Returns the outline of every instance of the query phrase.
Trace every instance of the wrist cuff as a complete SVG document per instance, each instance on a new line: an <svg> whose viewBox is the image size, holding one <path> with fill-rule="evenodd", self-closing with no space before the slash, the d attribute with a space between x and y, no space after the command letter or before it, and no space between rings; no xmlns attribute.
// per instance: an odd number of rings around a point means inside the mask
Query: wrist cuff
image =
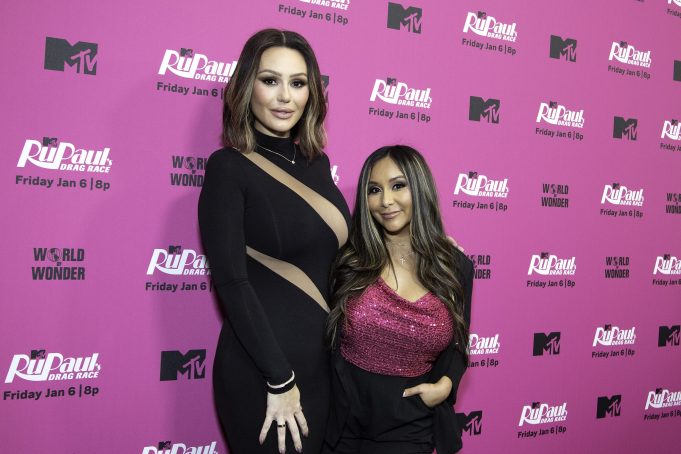
<svg viewBox="0 0 681 454"><path fill-rule="evenodd" d="M272 394L281 394L286 392L293 388L296 384L295 379L295 374L293 371L290 379L289 379L283 383L274 385L267 382L268 392Z"/></svg>

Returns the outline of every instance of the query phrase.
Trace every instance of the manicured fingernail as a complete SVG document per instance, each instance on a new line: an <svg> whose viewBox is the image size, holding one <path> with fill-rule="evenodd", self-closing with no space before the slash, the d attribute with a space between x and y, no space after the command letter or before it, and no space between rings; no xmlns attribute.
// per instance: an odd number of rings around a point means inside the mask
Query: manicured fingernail
<svg viewBox="0 0 681 454"><path fill-rule="evenodd" d="M406 391L404 391L402 395L402 397L406 397Z"/></svg>

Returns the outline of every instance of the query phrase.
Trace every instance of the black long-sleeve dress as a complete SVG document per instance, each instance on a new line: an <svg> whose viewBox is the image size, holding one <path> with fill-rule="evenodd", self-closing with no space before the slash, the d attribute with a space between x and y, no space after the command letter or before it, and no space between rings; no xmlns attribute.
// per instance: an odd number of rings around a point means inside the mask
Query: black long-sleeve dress
<svg viewBox="0 0 681 454"><path fill-rule="evenodd" d="M346 202L332 180L328 158L324 155L308 163L291 140L272 137L256 132L257 150L245 154L229 147L216 151L209 158L199 204L199 223L204 247L225 319L218 342L213 371L213 383L216 408L232 454L278 453L276 427L272 427L263 446L258 445L258 438L265 416L267 392L278 393L297 385L301 394L301 403L310 431L309 438L303 438L303 452L316 454L320 451L327 422L330 398L329 355L324 335L328 306L330 269L338 249L347 239L349 212ZM287 445L291 451L294 447L289 436ZM290 162L296 151L295 164Z"/></svg>

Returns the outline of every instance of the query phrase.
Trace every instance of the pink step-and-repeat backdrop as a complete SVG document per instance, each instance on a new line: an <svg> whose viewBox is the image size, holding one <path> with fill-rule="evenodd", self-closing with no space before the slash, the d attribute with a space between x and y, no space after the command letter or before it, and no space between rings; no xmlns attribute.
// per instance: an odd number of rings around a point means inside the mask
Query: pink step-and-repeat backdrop
<svg viewBox="0 0 681 454"><path fill-rule="evenodd" d="M675 452L681 441L681 35L681 0L536 1L314 0L54 2L42 1L3 4L0 30L8 57L1 78L2 130L0 163L3 295L0 322L0 452L56 453L227 454L213 407L210 378L220 320L198 234L196 208L207 156L219 146L222 90L233 72L244 41L265 26L300 31L314 46L324 76L330 112L327 122L332 175L349 202L366 154L384 144L406 143L424 152L436 176L447 231L462 244L476 265L471 334L471 366L460 387L456 410L464 425L464 453L632 453Z"/></svg>

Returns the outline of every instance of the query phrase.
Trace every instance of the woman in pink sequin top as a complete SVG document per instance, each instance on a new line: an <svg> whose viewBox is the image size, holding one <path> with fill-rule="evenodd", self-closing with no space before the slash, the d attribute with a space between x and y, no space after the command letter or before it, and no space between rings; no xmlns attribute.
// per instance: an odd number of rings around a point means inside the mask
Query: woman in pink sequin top
<svg viewBox="0 0 681 454"><path fill-rule="evenodd" d="M368 157L361 172L349 239L337 258L333 284L333 306L329 318L328 329L333 348L333 409L323 452L339 454L431 454L435 448L439 454L451 454L461 449L461 433L453 409L459 382L467 366L467 344L473 274L473 265L447 238L443 231L436 191L432 176L422 156L412 148L403 145L380 148Z"/></svg>

